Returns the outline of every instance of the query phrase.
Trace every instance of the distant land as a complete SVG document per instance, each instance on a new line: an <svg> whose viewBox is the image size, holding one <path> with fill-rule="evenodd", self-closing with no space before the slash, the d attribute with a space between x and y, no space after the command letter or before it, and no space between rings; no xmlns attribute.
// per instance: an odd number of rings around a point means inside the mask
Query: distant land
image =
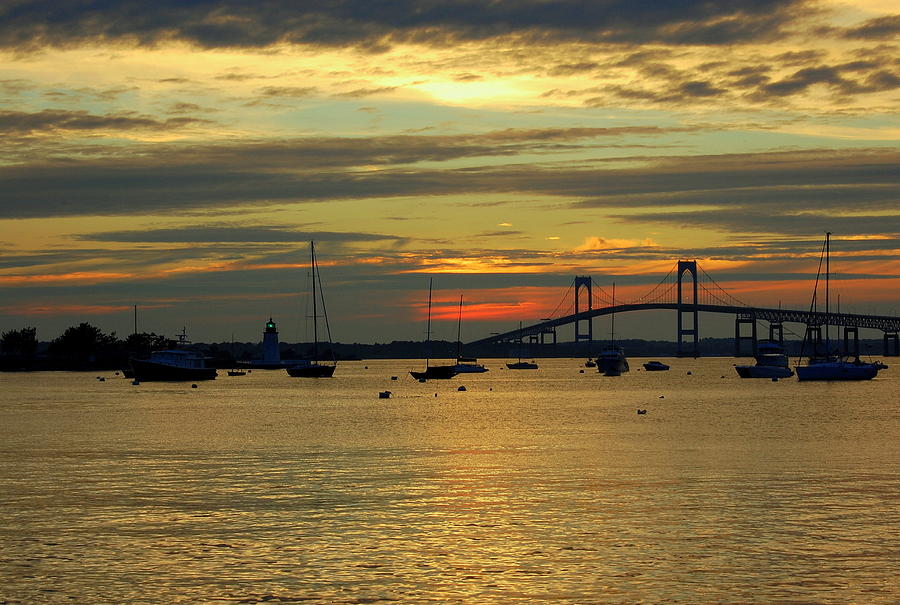
<svg viewBox="0 0 900 605"><path fill-rule="evenodd" d="M0 371L85 371L120 370L128 366L129 353L121 348L104 353L79 355L55 355L51 353L51 343L40 341L34 354L28 356L5 354L0 355ZM445 341L418 342L414 340L372 344L350 343L319 344L320 358L330 360L331 352L339 360L393 359L421 359L427 356L433 359L454 359L457 354L457 343ZM462 356L484 359L547 358L559 357L584 358L595 356L606 343L596 340L592 343L561 342L556 344L494 344L462 347ZM221 342L217 343L195 343L189 346L202 352L210 358L210 365L223 369L232 367L239 362L263 358L262 343ZM678 343L671 341L631 339L623 339L615 343L624 348L628 357L675 357ZM702 357L732 357L735 351L733 338L705 338L700 341L700 352ZM312 354L312 343L280 343L281 359L300 359ZM882 341L874 339L859 340L862 356L882 357ZM785 349L792 358L799 354L801 345L799 340L785 340ZM744 344L743 356L750 356L749 345Z"/></svg>

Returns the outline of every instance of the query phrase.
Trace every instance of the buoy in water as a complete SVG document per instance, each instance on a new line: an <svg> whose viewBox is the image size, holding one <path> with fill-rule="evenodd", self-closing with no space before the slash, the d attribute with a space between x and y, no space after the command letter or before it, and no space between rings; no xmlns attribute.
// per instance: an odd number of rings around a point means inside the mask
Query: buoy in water
<svg viewBox="0 0 900 605"><path fill-rule="evenodd" d="M637 414L642 415L647 413L647 410L645 409L638 409L637 412Z"/></svg>
<svg viewBox="0 0 900 605"><path fill-rule="evenodd" d="M692 375L692 373L693 372L689 371L688 370L687 375Z"/></svg>
<svg viewBox="0 0 900 605"><path fill-rule="evenodd" d="M579 370L579 373L584 373L584 372L583 368L582 370Z"/></svg>
<svg viewBox="0 0 900 605"><path fill-rule="evenodd" d="M460 392L466 391L467 390L465 386L461 385L462 386L459 386L457 390Z"/></svg>
<svg viewBox="0 0 900 605"><path fill-rule="evenodd" d="M383 392L379 392L379 398L383 399L387 399L390 398L391 394L392 394L391 391L381 391Z"/></svg>
<svg viewBox="0 0 900 605"><path fill-rule="evenodd" d="M398 380L398 377L396 376L391 376L391 380L394 381Z"/></svg>
<svg viewBox="0 0 900 605"><path fill-rule="evenodd" d="M198 388L198 385L197 384L193 384L192 383L191 388L194 389Z"/></svg>

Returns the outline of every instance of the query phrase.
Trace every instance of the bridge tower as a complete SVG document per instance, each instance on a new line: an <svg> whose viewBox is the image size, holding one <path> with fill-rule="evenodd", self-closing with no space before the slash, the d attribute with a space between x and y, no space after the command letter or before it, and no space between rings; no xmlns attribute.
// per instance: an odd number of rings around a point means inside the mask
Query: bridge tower
<svg viewBox="0 0 900 605"><path fill-rule="evenodd" d="M893 356L900 356L900 334L897 332L884 332L884 357Z"/></svg>
<svg viewBox="0 0 900 605"><path fill-rule="evenodd" d="M755 313L751 311L752 312L742 313L735 316L735 357L742 357L742 342L746 340L751 340L751 352L754 357L758 354L757 318ZM741 327L746 324L750 325L751 329L750 337L742 335Z"/></svg>
<svg viewBox="0 0 900 605"><path fill-rule="evenodd" d="M582 311L592 311L592 278L589 276L576 276L574 284L575 289L574 304L574 312L577 316ZM586 340L589 342L593 341L592 326L593 321L591 317L587 319L576 319L575 324L575 340L576 346L579 341ZM581 295L583 290L586 290L586 309L581 309ZM586 333L584 330L586 324Z"/></svg>
<svg viewBox="0 0 900 605"><path fill-rule="evenodd" d="M680 357L688 356L699 357L698 312L697 308L698 300L698 288L697 265L696 261L687 261L679 260L677 270L677 329L678 333L677 354ZM685 303L683 295L683 279L685 273L690 273L692 280L692 297L690 303ZM692 340L693 350L689 352L684 349L684 336L690 336ZM690 326L686 328L684 318L685 314L691 317Z"/></svg>

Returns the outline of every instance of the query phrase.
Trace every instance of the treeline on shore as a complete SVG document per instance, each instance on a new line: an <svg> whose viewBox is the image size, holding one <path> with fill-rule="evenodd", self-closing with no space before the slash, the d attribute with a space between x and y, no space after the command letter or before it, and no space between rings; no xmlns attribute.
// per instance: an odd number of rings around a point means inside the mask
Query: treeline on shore
<svg viewBox="0 0 900 605"><path fill-rule="evenodd" d="M4 332L0 338L0 371L66 370L70 371L115 370L128 367L129 359L146 357L150 351L178 346L175 340L153 333L137 333L120 340L114 332L108 334L87 322L69 328L52 341L39 341L35 327ZM458 353L471 357L512 359L516 358L585 357L596 356L604 342L562 342L555 344L489 344L468 346L446 341L395 341L388 343L348 343L318 344L319 359L355 360L360 359L420 359L426 356L437 359L454 359ZM217 343L195 343L190 346L208 357L210 367L226 368L263 357L262 342L221 342ZM616 341L630 357L673 357L677 355L677 342L658 340L627 339ZM734 338L703 338L699 348L702 356L734 356ZM312 357L313 343L280 343L281 359L300 359ZM861 350L864 355L881 352L882 341L860 340ZM800 341L785 341L787 354L794 356L800 354ZM744 355L750 355L745 342Z"/></svg>

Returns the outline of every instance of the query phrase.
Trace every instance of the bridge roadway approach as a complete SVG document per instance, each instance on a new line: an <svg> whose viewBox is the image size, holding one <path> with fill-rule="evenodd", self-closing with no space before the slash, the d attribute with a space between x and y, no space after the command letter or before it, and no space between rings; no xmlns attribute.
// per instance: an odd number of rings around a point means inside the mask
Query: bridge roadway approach
<svg viewBox="0 0 900 605"><path fill-rule="evenodd" d="M489 337L467 343L473 345L520 342L527 338L532 342L543 341L544 335L552 335L554 344L556 340L555 328L609 314L649 310L674 310L680 314L700 312L731 314L735 316L735 349L737 357L741 354L740 347L742 341L750 340L755 354L757 338L756 322L760 320L769 322L769 338L783 343L783 323L788 322L805 324L808 337L820 342L822 336L822 327L827 319L830 326L844 327L844 352L859 354L858 333L859 328L881 330L884 334L884 355L900 356L900 317L820 312L707 304L689 304L673 302L650 302L617 305L588 310L548 320L507 332L494 334ZM693 353L698 354L698 325L691 330L678 330L693 335ZM741 336L742 325L751 325L751 336ZM682 333L679 333L679 353L683 353Z"/></svg>

